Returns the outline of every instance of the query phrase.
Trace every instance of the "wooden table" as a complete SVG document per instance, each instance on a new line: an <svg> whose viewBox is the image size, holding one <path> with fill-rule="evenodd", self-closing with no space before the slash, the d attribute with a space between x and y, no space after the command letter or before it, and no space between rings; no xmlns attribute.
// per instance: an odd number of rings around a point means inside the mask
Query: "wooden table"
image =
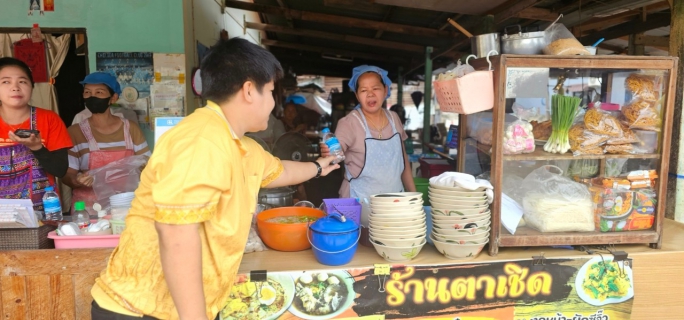
<svg viewBox="0 0 684 320"><path fill-rule="evenodd" d="M72 249L60 250L0 251L0 314L4 320L17 319L90 319L91 288L100 271L104 269L112 249ZM684 225L670 220L666 220L662 250L651 249L646 245L630 245L616 246L621 250L628 252L633 261L635 296L631 319L681 319L684 314L684 281L680 281L684 273ZM483 252L476 259L465 261L447 260L431 246L426 246L411 264L418 265L435 265L466 264L527 259L543 251L546 258L573 258L585 256L581 252L562 249L544 248L503 248L495 258ZM298 271L308 269L339 269L339 267L327 267L317 263L309 250L291 253L272 251L251 253L244 256L240 269L241 274L253 270L284 271ZM376 263L387 263L371 248L360 247L354 258L345 268L368 267Z"/></svg>

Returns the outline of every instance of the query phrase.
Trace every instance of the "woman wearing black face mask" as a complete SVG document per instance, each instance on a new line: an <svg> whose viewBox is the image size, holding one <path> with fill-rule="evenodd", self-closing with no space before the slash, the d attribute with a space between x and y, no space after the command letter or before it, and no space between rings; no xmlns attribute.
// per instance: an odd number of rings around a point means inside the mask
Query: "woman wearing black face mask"
<svg viewBox="0 0 684 320"><path fill-rule="evenodd" d="M111 162L133 155L150 154L149 148L142 132L139 127L121 116L112 114L109 110L111 104L116 102L121 91L120 86L113 75L102 72L97 72L89 75L80 83L84 85L83 95L85 106L92 114L92 116L68 128L74 147L69 150L69 168L64 179L65 183L73 188L72 204L78 201L86 202L86 208L91 215L97 214L91 207L97 200L92 188L93 179L87 175L87 171L101 167Z"/></svg>

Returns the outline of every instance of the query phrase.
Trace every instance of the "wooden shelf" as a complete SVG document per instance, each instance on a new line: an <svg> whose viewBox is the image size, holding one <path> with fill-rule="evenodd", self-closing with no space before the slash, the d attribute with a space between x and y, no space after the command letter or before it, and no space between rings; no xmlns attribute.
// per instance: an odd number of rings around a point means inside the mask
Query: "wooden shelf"
<svg viewBox="0 0 684 320"><path fill-rule="evenodd" d="M544 152L543 146L536 146L535 151L527 154L520 154L504 155L503 158L506 161L543 160L567 160L590 159L659 159L661 154L615 154L593 155L585 155L575 156L571 153L560 154ZM480 151L488 155L492 155L490 151L492 146L482 144L471 141L470 144L474 146Z"/></svg>
<svg viewBox="0 0 684 320"><path fill-rule="evenodd" d="M502 228L498 243L500 247L537 246L576 245L624 244L645 243L657 243L659 239L659 234L653 230L618 232L565 232L543 233L528 227L519 227L516 231L515 235L510 234L506 229Z"/></svg>

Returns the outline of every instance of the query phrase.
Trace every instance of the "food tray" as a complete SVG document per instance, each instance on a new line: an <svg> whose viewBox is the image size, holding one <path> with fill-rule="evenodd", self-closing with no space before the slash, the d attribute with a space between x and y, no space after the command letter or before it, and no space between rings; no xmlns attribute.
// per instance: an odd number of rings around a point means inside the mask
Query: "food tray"
<svg viewBox="0 0 684 320"><path fill-rule="evenodd" d="M119 241L120 235L99 235L89 236L85 235L79 236L58 236L55 231L49 232L47 237L54 240L54 245L56 249L86 248L112 248L117 246Z"/></svg>

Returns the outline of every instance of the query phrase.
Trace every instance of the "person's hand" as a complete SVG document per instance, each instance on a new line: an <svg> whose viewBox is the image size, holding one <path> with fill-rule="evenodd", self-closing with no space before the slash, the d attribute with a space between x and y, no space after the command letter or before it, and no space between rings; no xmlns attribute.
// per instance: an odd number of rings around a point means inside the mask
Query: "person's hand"
<svg viewBox="0 0 684 320"><path fill-rule="evenodd" d="M329 157L330 155L330 150L326 144L322 142L320 143L319 144L321 153L321 157Z"/></svg>
<svg viewBox="0 0 684 320"><path fill-rule="evenodd" d="M316 162L320 165L322 170L321 175L322 176L326 176L331 172L341 167L340 166L339 164L333 164L333 161L335 161L337 157L333 156L328 156L326 157L317 159Z"/></svg>
<svg viewBox="0 0 684 320"><path fill-rule="evenodd" d="M83 186L88 187L92 187L92 185L94 181L93 177L90 176L86 173L78 173L76 178L77 182Z"/></svg>
<svg viewBox="0 0 684 320"><path fill-rule="evenodd" d="M31 150L34 151L40 150L43 146L41 140L40 134L36 135L37 134L31 134L29 138L22 138L16 135L11 131L9 131L8 135L11 140L25 146Z"/></svg>

